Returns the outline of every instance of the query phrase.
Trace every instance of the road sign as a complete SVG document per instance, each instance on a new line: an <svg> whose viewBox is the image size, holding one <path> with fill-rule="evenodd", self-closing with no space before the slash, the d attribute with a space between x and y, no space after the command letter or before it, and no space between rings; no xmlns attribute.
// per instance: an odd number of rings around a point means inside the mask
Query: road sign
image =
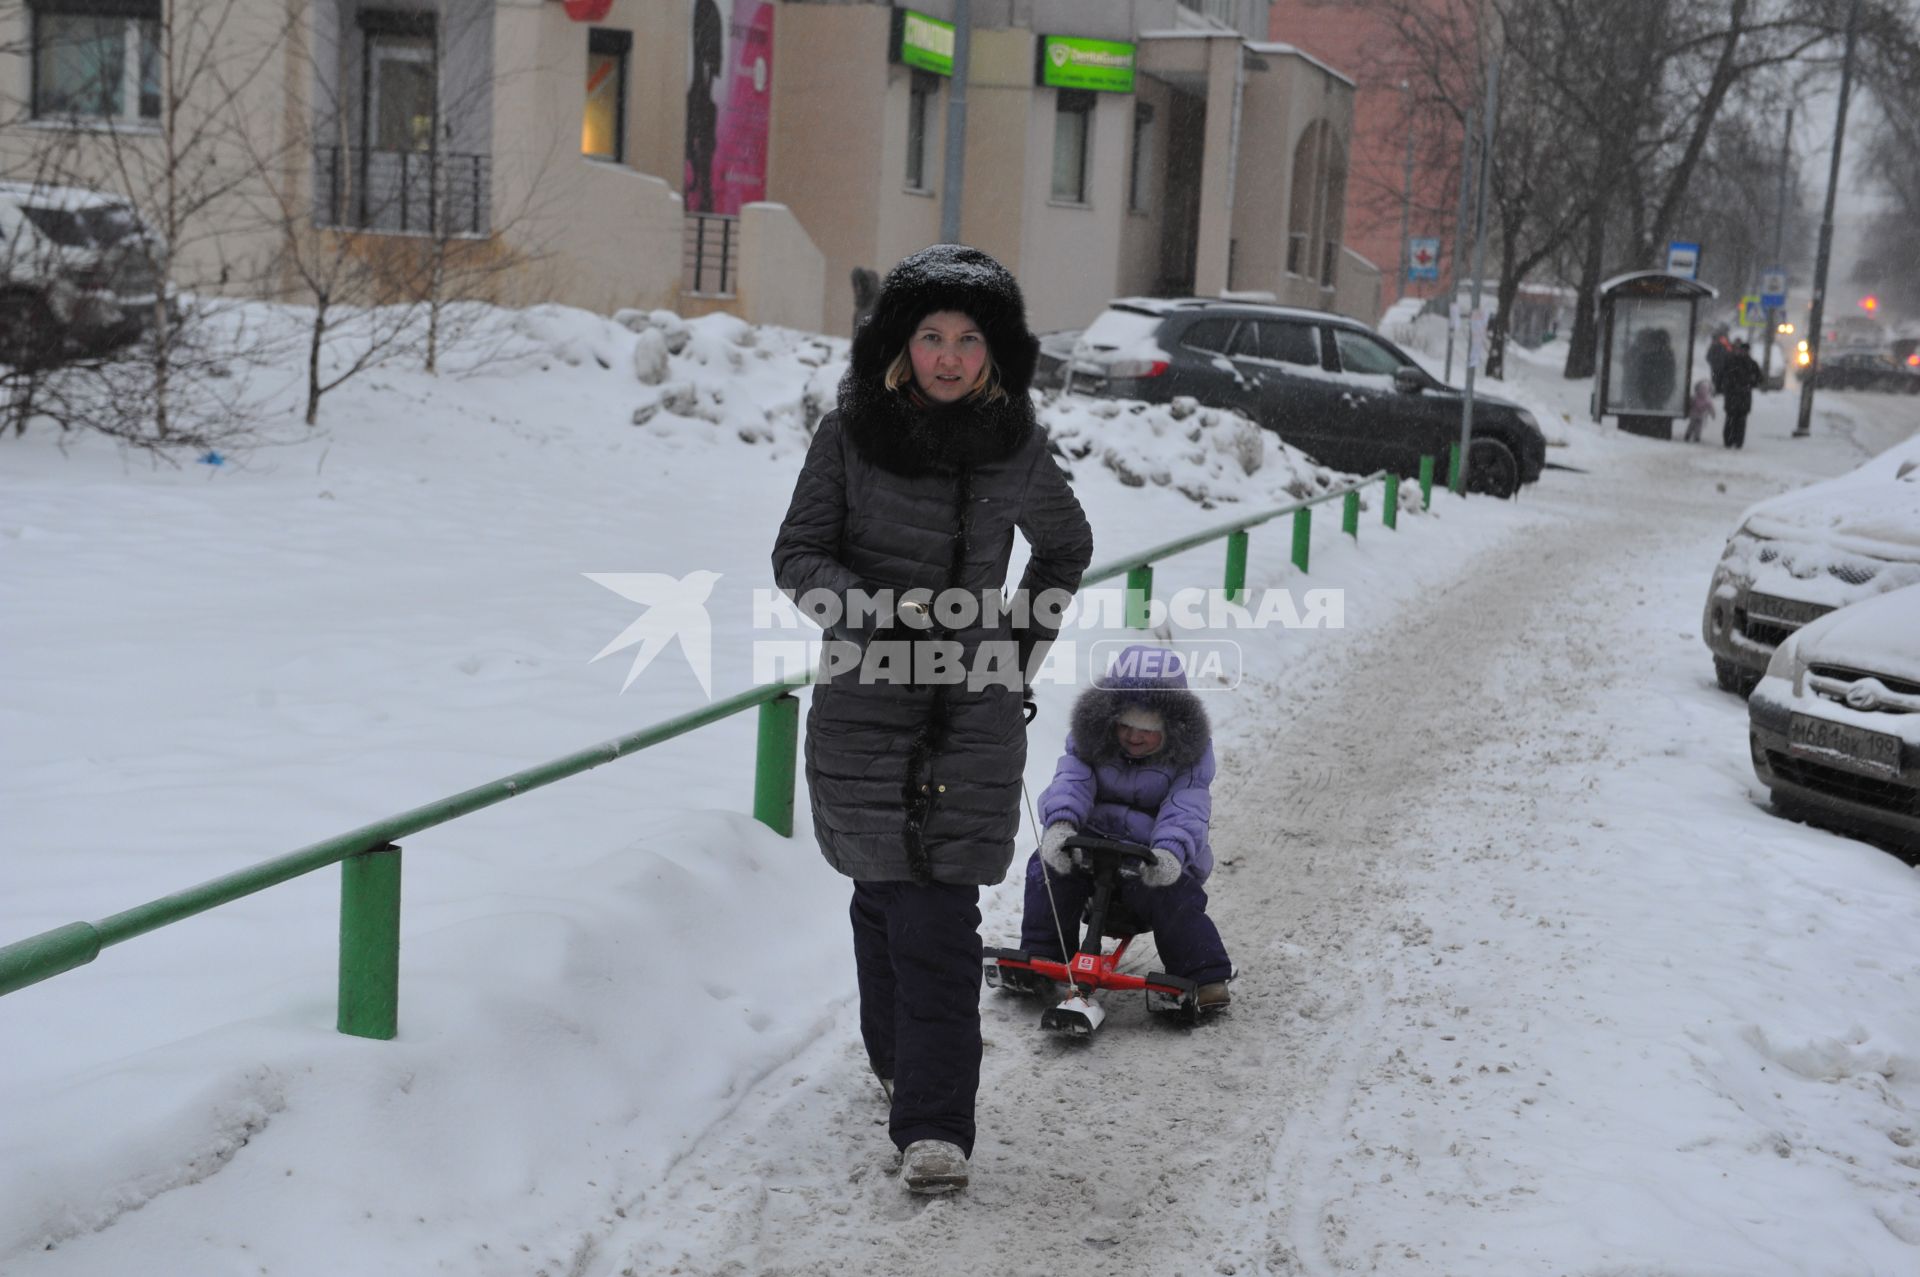
<svg viewBox="0 0 1920 1277"><path fill-rule="evenodd" d="M1767 323L1768 308L1759 294L1749 294L1742 297L1738 306L1737 326L1756 328L1764 328Z"/></svg>
<svg viewBox="0 0 1920 1277"><path fill-rule="evenodd" d="M1697 278L1701 249L1700 244L1695 242L1670 241L1667 247L1666 273L1692 279Z"/></svg>
<svg viewBox="0 0 1920 1277"><path fill-rule="evenodd" d="M1785 309L1788 287L1788 276L1784 269L1777 267L1771 267L1761 272L1759 292L1763 306L1770 309Z"/></svg>
<svg viewBox="0 0 1920 1277"><path fill-rule="evenodd" d="M1409 263L1408 278L1414 280L1435 280L1439 279L1440 239L1436 237L1411 237L1409 241Z"/></svg>

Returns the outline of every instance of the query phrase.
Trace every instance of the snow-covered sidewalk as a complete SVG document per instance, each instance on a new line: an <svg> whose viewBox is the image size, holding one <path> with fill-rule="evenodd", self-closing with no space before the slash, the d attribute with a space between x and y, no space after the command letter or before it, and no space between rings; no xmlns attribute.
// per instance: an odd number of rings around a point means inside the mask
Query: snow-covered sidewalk
<svg viewBox="0 0 1920 1277"><path fill-rule="evenodd" d="M1123 1002L1090 1050L1039 1036L1036 1007L991 999L976 1186L954 1200L906 1199L853 1025L844 889L802 835L788 842L748 820L750 715L426 835L408 846L399 1040L374 1044L333 1034L334 877L317 874L105 953L96 964L0 1000L0 1269L11 1275L330 1274L1110 1273L1910 1273L1920 1260L1914 1111L1920 1104L1916 874L1866 846L1772 818L1747 768L1743 706L1715 690L1697 619L1712 562L1745 503L1852 464L1915 424L1837 401L1811 441L1788 442L1785 399L1763 398L1746 454L1616 439L1576 420L1584 389L1541 376L1520 385L1537 412L1558 406L1585 476L1554 472L1516 503L1448 499L1389 534L1370 509L1354 545L1322 514L1309 578L1286 567L1281 529L1255 534L1252 586L1344 587L1347 628L1243 634L1246 682L1212 701L1220 737L1215 912L1244 974L1230 1015L1193 1033L1164 1028ZM9 841L0 865L0 941L115 909L691 707L699 690L676 657L618 696L625 661L586 662L633 614L581 572L717 568L715 692L745 686L747 617L833 346L703 323L670 368L675 402L636 425L630 335L570 319L572 358L463 383L387 373L343 390L334 438L261 455L244 475L126 472L111 455L16 440L0 485L0 634L13 662L0 711ZM1104 560L1315 480L1286 458L1246 475L1230 428L1196 452L1180 422L1055 410ZM1045 689L1028 781L1050 774L1072 689ZM1158 566L1157 591L1218 583L1214 546ZM1018 897L1008 885L988 901L988 933L1011 933Z"/></svg>

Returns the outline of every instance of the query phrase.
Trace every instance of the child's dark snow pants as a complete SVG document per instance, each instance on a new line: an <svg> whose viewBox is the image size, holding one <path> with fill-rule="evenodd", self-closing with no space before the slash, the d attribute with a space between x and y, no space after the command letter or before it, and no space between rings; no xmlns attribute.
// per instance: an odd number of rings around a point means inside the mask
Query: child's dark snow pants
<svg viewBox="0 0 1920 1277"><path fill-rule="evenodd" d="M1207 895L1201 883L1185 873L1173 885L1150 889L1134 879L1123 882L1119 895L1126 908L1151 927L1164 971L1204 984L1227 979L1234 970L1214 922L1206 915ZM1082 917L1093 892L1093 880L1085 874L1056 875L1046 870L1036 853L1028 864L1021 946L1029 955L1064 960L1060 950L1062 937L1070 951L1077 946L1083 930ZM1050 929L1054 916L1050 911L1047 878L1052 878L1051 899L1058 912L1058 931Z"/></svg>
<svg viewBox="0 0 1920 1277"><path fill-rule="evenodd" d="M860 998L861 1032L875 1074L893 1080L890 1138L902 1150L918 1139L951 1141L971 1157L975 1134L975 1107L982 1054L979 1001L982 971L978 886L855 881L850 909Z"/></svg>

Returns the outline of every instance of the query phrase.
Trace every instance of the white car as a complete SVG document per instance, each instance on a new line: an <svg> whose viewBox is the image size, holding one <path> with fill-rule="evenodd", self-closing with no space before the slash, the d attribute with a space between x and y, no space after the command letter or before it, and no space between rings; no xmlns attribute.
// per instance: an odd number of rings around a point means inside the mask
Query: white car
<svg viewBox="0 0 1920 1277"><path fill-rule="evenodd" d="M1920 584L1858 602L1811 622L1780 644L1749 699L1750 745L1754 768L1782 811L1847 827L1868 829L1904 852L1920 852Z"/></svg>
<svg viewBox="0 0 1920 1277"><path fill-rule="evenodd" d="M1849 473L1762 501L1750 508L1728 542L1713 575L1703 614L1702 634L1712 654L1719 686L1732 692L1748 693L1766 669L1778 645L1798 628L1838 608L1920 582L1920 437L1915 437Z"/></svg>
<svg viewBox="0 0 1920 1277"><path fill-rule="evenodd" d="M150 322L164 285L166 254L163 240L125 199L79 188L0 182L0 363L55 359L70 349L106 350L139 336Z"/></svg>

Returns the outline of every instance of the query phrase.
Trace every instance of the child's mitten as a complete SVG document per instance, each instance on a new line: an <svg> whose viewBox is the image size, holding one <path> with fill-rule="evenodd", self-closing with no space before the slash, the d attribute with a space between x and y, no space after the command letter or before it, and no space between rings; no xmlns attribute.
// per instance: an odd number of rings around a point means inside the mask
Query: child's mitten
<svg viewBox="0 0 1920 1277"><path fill-rule="evenodd" d="M1141 868L1140 880L1146 887L1157 888L1173 885L1179 879L1183 871L1183 864L1175 853L1165 848L1155 848L1153 864Z"/></svg>
<svg viewBox="0 0 1920 1277"><path fill-rule="evenodd" d="M1060 875L1073 873L1074 865L1070 854L1064 847L1065 840L1077 832L1076 826L1067 821L1057 821L1047 827L1043 834L1039 848L1039 855L1047 868Z"/></svg>

